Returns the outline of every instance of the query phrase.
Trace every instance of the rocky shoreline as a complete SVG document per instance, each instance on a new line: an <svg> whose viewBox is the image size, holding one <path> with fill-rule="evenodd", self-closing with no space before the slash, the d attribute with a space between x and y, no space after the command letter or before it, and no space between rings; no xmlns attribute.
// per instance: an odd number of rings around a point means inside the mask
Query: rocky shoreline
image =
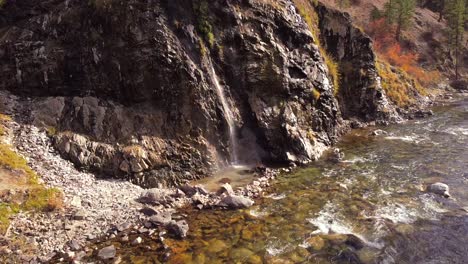
<svg viewBox="0 0 468 264"><path fill-rule="evenodd" d="M186 185L176 188L163 188L145 189L126 181L110 179L101 179L90 173L79 171L72 162L63 159L53 146L46 129L11 121L7 124L12 132L11 142L17 152L26 158L30 167L40 175L40 179L45 186L58 188L63 191L65 207L60 211L49 213L40 213L22 212L15 216L7 233L3 240L11 242L18 237L24 237L26 242L38 250L33 254L25 254L21 249L9 248L2 248L2 252L27 263L46 262L57 255L68 256L69 260L78 260L89 253L90 249L85 245L96 238L110 239L127 230L137 230L148 235L166 228L171 235L185 237L188 229L187 223L183 220L174 221L171 216L180 208L192 205L199 209L218 207L234 209L253 205L251 198L258 197L277 172L266 168L261 168L253 172L258 176L251 184L235 190L227 183L216 193L206 191L203 187ZM15 96L5 95L11 102L6 103L10 108L8 112L15 118L19 117L21 103Z"/></svg>
<svg viewBox="0 0 468 264"><path fill-rule="evenodd" d="M86 247L96 239L107 240L117 237L128 238L127 234L157 235L162 241L166 235L184 238L190 228L177 209L192 206L197 209L216 208L235 209L249 207L254 203L253 199L261 196L270 183L281 171L287 172L291 169L276 170L262 167L255 168L251 172L256 176L250 185L234 190L227 182L216 192L210 192L199 186L183 185L177 188L162 188L144 189L127 181L97 178L94 174L81 171L75 167L73 163L62 158L54 148L46 129L20 122L10 121L9 126L14 133L11 141L17 152L26 157L31 168L36 171L45 185L58 188L64 192L65 207L62 211L47 213L34 213L22 212L13 219L11 227L3 240L11 240L19 236L24 236L27 242L37 249L34 255L24 254L21 249L3 248L3 252L23 261L31 263L46 262L55 257L62 260L73 261L92 255L100 257L98 250ZM10 114L17 119L24 110L21 109L22 102L15 96L5 95L9 100L8 104ZM141 237L137 237L132 243L142 243ZM331 159L340 155L331 151ZM430 111L418 110L422 113L430 114ZM107 254L101 258L106 259Z"/></svg>

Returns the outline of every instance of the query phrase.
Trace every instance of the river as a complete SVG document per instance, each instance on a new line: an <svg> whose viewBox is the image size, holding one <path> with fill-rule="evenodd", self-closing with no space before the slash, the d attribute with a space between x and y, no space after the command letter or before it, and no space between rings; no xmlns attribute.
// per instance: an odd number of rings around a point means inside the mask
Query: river
<svg viewBox="0 0 468 264"><path fill-rule="evenodd" d="M334 263L468 263L468 99L461 99L449 105L434 107L434 116L383 127L375 127L355 130L343 137L338 146L345 154L344 162L336 163L323 159L288 174L282 174L274 181L268 195L256 201L255 205L249 209L236 211L211 210L189 211L187 219L190 226L189 236L186 240L165 239L163 243L155 241L136 246L123 246L121 252L124 262L145 263ZM447 199L425 191L425 186L435 182L443 182L449 185L452 197ZM377 129L385 130L385 134L372 137L371 132Z"/></svg>

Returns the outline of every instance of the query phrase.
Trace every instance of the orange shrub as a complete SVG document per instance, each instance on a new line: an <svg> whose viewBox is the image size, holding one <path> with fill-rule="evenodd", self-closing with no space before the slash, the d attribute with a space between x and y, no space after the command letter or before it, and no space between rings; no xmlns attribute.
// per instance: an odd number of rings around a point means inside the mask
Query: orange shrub
<svg viewBox="0 0 468 264"><path fill-rule="evenodd" d="M421 84L425 86L436 84L440 79L440 73L435 70L430 72L426 71L418 65L418 55L404 50L394 37L394 33L397 27L386 24L385 18L381 18L370 23L368 29L368 34L373 37L374 48L380 58L405 72L415 79Z"/></svg>

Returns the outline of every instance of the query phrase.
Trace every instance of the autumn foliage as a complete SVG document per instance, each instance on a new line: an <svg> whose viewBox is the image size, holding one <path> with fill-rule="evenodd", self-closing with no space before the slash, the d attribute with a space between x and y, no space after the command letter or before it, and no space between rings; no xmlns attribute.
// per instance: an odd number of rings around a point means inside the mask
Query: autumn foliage
<svg viewBox="0 0 468 264"><path fill-rule="evenodd" d="M370 23L368 30L368 33L373 37L374 43L374 48L381 59L385 61L407 73L418 81L422 85L426 86L434 84L438 82L440 78L440 73L437 71L426 71L417 64L418 58L417 54L409 51L405 51L395 39L394 36L396 29L395 25L390 25L386 22L385 18L381 18Z"/></svg>

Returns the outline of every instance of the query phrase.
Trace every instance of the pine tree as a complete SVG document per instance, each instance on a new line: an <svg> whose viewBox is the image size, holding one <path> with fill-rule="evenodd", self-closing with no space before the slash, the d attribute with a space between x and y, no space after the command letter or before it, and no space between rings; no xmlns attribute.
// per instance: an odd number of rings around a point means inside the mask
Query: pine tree
<svg viewBox="0 0 468 264"><path fill-rule="evenodd" d="M455 52L455 66L456 80L459 76L458 70L459 64L459 51L462 45L463 45L464 29L465 24L468 18L467 7L467 0L446 0L446 14L448 30L449 41L451 49Z"/></svg>
<svg viewBox="0 0 468 264"><path fill-rule="evenodd" d="M387 20L388 24L396 24L396 32L395 37L398 42L400 39L402 30L406 29L411 23L415 8L416 0L389 0L385 5L385 13Z"/></svg>

